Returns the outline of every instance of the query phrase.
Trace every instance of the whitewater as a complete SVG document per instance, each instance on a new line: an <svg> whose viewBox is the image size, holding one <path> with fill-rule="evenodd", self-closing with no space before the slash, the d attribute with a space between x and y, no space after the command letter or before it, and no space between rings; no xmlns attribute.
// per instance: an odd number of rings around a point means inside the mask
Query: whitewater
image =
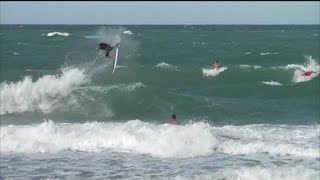
<svg viewBox="0 0 320 180"><path fill-rule="evenodd" d="M1 25L1 40L0 113L0 161L1 167L0 179L191 179L242 179L246 180L297 179L315 180L320 178L319 153L320 144L319 107L319 37L318 26L138 26L91 26L25 25L21 27L12 25ZM113 46L120 42L118 65L117 70L112 75L113 61L104 57L103 53L95 51L99 42L108 42ZM165 124L174 113L182 124L178 126ZM215 60L219 60L222 68L216 71L211 68ZM308 71L312 71L310 76L301 75Z"/></svg>

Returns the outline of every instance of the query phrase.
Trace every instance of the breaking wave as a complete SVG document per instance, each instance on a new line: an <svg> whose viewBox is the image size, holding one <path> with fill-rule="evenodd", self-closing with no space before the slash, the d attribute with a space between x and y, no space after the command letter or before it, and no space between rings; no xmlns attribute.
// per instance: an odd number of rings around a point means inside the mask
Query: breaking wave
<svg viewBox="0 0 320 180"><path fill-rule="evenodd" d="M23 80L14 83L12 82L8 83L4 82L0 84L1 97L1 101L0 114L19 113L30 111L40 111L44 113L48 113L52 111L63 97L65 97L82 84L86 82L86 77L83 70L75 68L62 68L62 75L44 75L34 82L30 76L23 77Z"/></svg>

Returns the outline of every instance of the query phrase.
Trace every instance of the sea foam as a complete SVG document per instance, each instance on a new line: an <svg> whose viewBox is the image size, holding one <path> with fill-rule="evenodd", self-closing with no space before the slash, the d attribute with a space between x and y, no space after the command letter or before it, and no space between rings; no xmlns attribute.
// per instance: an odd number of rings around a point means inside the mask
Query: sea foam
<svg viewBox="0 0 320 180"><path fill-rule="evenodd" d="M220 170L216 172L208 174L203 174L185 177L183 176L178 176L174 179L181 180L197 179L206 180L222 180L220 179L229 180L235 180L233 179L242 180L275 180L273 179L282 180L315 180L320 178L319 171L299 165L295 167L285 166L276 166L272 165L271 167L265 167L260 165L255 167L241 167L236 169L232 168L228 168Z"/></svg>
<svg viewBox="0 0 320 180"><path fill-rule="evenodd" d="M61 76L55 75L45 75L41 77L36 81L32 81L32 78L29 76L24 77L23 80L16 82L12 82L8 83L4 82L0 84L1 100L0 114L17 113L25 112L29 111L39 111L47 113L51 112L55 107L56 103L62 98L66 96L71 93L74 89L82 84L86 81L86 77L83 70L78 69L74 68L63 68Z"/></svg>
<svg viewBox="0 0 320 180"><path fill-rule="evenodd" d="M139 120L132 120L125 123L104 123L100 122L82 123L55 123L50 120L38 125L15 125L1 126L1 152L12 152L33 153L40 152L44 153L49 152L53 153L66 150L92 152L107 150L148 154L152 156L165 158L172 157L191 157L209 155L213 153L222 153L236 155L267 154L293 158L297 157L312 158L319 158L319 141L318 136L319 130L319 126L283 127L280 126L264 125L231 126L215 127L205 123L200 123L187 124L179 126L171 125L160 125L143 122Z"/></svg>
<svg viewBox="0 0 320 180"><path fill-rule="evenodd" d="M171 65L165 62L160 62L162 63L159 63L154 67L166 69L171 69L179 71L177 70L179 70L178 67Z"/></svg>
<svg viewBox="0 0 320 180"><path fill-rule="evenodd" d="M262 81L261 83L274 86L275 85L279 85L277 86L282 85L281 83L274 81Z"/></svg>
<svg viewBox="0 0 320 180"><path fill-rule="evenodd" d="M218 69L209 69L203 68L202 71L203 75L206 76L211 76L213 77L218 75L224 71L227 70L227 67L222 67Z"/></svg>
<svg viewBox="0 0 320 180"><path fill-rule="evenodd" d="M66 32L50 32L46 35L50 37L56 35L65 36L69 36L70 34Z"/></svg>
<svg viewBox="0 0 320 180"><path fill-rule="evenodd" d="M289 64L284 68L287 69L293 69L295 70L292 78L292 82L302 82L309 81L318 76L320 72L320 66L318 62L311 57L313 56L305 56L306 62L309 62L305 65ZM313 73L309 76L303 76L304 72L306 72L307 71L313 71Z"/></svg>

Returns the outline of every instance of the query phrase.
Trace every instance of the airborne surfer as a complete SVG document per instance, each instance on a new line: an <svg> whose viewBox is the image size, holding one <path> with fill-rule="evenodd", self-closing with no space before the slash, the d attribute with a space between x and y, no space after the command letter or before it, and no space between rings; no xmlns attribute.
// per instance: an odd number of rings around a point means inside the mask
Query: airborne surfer
<svg viewBox="0 0 320 180"><path fill-rule="evenodd" d="M109 44L105 43L99 43L97 49L97 51L101 50L105 50L106 51L105 53L105 57L109 58L113 58L114 57L110 55L110 53L114 48L119 46L119 43L115 44L117 45L113 47Z"/></svg>

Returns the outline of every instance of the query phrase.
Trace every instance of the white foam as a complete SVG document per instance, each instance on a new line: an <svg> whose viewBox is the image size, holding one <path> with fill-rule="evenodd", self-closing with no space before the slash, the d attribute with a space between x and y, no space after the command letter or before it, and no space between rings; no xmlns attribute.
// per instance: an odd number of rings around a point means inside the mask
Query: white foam
<svg viewBox="0 0 320 180"><path fill-rule="evenodd" d="M320 72L320 66L317 61L312 58L312 56L305 56L305 57L307 64L303 65L289 64L284 68L287 69L295 69L294 74L292 78L292 82L302 82L309 81L318 76ZM301 75L303 74L308 71L313 71L313 73L309 76L305 76Z"/></svg>
<svg viewBox="0 0 320 180"><path fill-rule="evenodd" d="M242 154L250 154L259 153L277 155L285 156L289 155L293 156L313 158L320 158L320 152L318 151L320 142L318 138L318 134L320 130L320 126L319 125L315 127L311 126L292 127L286 126L257 125L248 125L246 126L226 126L219 128L215 129L215 132L220 135L221 139L219 143L218 150L220 152L237 155Z"/></svg>
<svg viewBox="0 0 320 180"><path fill-rule="evenodd" d="M181 126L169 125L158 125L142 122L138 120L133 120L125 123L100 123L96 122L88 123L77 123L71 124L67 123L57 124L51 121L47 121L39 125L17 125L1 126L1 141L0 152L20 152L24 153L47 152L57 152L67 150L94 151L115 150L145 154L160 157L191 157L207 155L214 153L225 153L235 155L266 154L293 158L297 157L310 158L319 158L319 139L318 137L320 126L299 126L290 127L286 126L282 127L262 125L235 126L213 127L205 123L186 124Z"/></svg>
<svg viewBox="0 0 320 180"><path fill-rule="evenodd" d="M88 35L83 37L86 37L84 38L91 39L101 39L104 37L100 35Z"/></svg>
<svg viewBox="0 0 320 180"><path fill-rule="evenodd" d="M14 82L6 83L1 83L0 87L1 95L1 101L0 114L14 113L18 113L30 111L40 111L46 113L51 112L54 108L56 103L62 98L66 96L72 92L75 88L82 84L86 81L86 77L83 70L68 68L64 68L62 72L61 76L53 75L45 75L40 78L34 82L32 81L31 77L27 76L23 78L23 80L13 83Z"/></svg>
<svg viewBox="0 0 320 180"><path fill-rule="evenodd" d="M275 85L283 85L281 83L273 81L262 81L261 83L274 86Z"/></svg>
<svg viewBox="0 0 320 180"><path fill-rule="evenodd" d="M179 71L178 67L174 66L164 62L160 62L162 63L159 63L154 67L166 69L170 69Z"/></svg>
<svg viewBox="0 0 320 180"><path fill-rule="evenodd" d="M125 92L132 92L139 88L144 88L147 86L140 82L135 82L137 83L123 84L112 85L104 86L92 86L81 88L78 89L88 89L102 93L107 93L111 90L115 90Z"/></svg>
<svg viewBox="0 0 320 180"><path fill-rule="evenodd" d="M132 35L133 33L129 30L124 30L123 33L126 34Z"/></svg>
<svg viewBox="0 0 320 180"><path fill-rule="evenodd" d="M12 54L17 55L21 55L19 53L15 52Z"/></svg>
<svg viewBox="0 0 320 180"><path fill-rule="evenodd" d="M67 124L56 124L51 121L45 122L39 125L17 126L9 126L1 127L1 152L22 152L26 153L43 152L57 152L65 150L95 151L106 150L106 149L132 151L137 153L150 154L154 156L165 157L187 157L199 155L204 155L210 153L215 141L211 137L210 126L205 124L196 124L183 126L163 125L154 125L142 122L137 120L133 120L123 124L117 123L103 123Z"/></svg>
<svg viewBox="0 0 320 180"><path fill-rule="evenodd" d="M273 52L275 53L271 52L264 52L259 54L262 56L269 55L275 55L279 53L277 52Z"/></svg>
<svg viewBox="0 0 320 180"><path fill-rule="evenodd" d="M66 32L50 32L46 35L50 37L56 35L65 36L69 36L70 34Z"/></svg>
<svg viewBox="0 0 320 180"><path fill-rule="evenodd" d="M251 52L245 52L246 55L249 54L253 53Z"/></svg>
<svg viewBox="0 0 320 180"><path fill-rule="evenodd" d="M202 69L204 77L205 76L211 76L213 77L218 75L222 72L228 69L226 68L228 67L222 67L218 69L206 69L204 68Z"/></svg>
<svg viewBox="0 0 320 180"><path fill-rule="evenodd" d="M239 65L241 69L242 68L249 68L258 69L262 67L258 65Z"/></svg>
<svg viewBox="0 0 320 180"><path fill-rule="evenodd" d="M286 166L277 166L271 165L270 167L266 167L260 166L251 167L229 168L223 169L218 171L211 174L204 174L196 175L192 177L188 176L188 177L177 176L175 179L195 179L208 180L206 179L215 180L222 180L220 179L229 180L272 180L315 180L320 178L319 171L314 169L309 168L299 165L294 167Z"/></svg>

